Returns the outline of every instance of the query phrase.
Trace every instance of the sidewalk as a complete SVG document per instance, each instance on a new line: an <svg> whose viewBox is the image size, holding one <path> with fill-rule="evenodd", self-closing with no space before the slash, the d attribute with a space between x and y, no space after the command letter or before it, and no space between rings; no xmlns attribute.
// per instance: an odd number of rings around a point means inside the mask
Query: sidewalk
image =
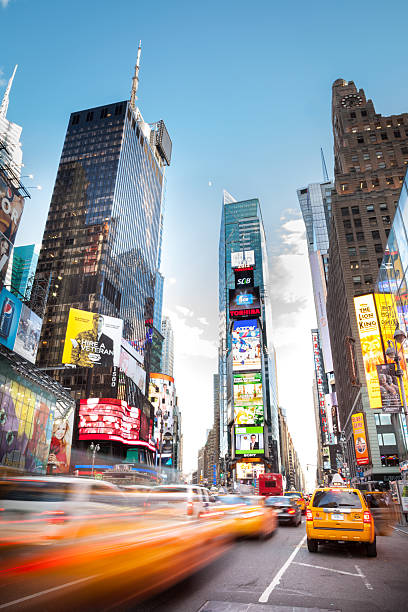
<svg viewBox="0 0 408 612"><path fill-rule="evenodd" d="M394 527L395 530L400 533L403 533L408 536L408 526L406 525L396 524Z"/></svg>

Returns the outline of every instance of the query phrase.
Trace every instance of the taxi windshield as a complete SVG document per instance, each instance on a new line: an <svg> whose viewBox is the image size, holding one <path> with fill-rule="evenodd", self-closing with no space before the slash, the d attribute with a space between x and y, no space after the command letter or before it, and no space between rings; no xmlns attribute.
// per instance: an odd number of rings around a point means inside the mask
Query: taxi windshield
<svg viewBox="0 0 408 612"><path fill-rule="evenodd" d="M287 492L284 494L286 497L301 498L302 496L302 494L298 492Z"/></svg>
<svg viewBox="0 0 408 612"><path fill-rule="evenodd" d="M337 508L344 507L357 508L361 509L362 506L360 498L357 492L349 491L337 491L329 490L327 491L317 491L313 501L313 507Z"/></svg>

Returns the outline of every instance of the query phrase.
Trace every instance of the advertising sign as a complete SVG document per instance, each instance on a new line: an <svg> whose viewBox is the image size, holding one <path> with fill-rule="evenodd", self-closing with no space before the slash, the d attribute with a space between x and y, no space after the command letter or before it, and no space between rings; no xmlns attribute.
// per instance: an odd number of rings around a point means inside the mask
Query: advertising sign
<svg viewBox="0 0 408 612"><path fill-rule="evenodd" d="M235 449L236 455L247 455L264 454L264 443L263 428L262 426L256 427L252 427L248 426L244 427L240 426L235 426Z"/></svg>
<svg viewBox="0 0 408 612"><path fill-rule="evenodd" d="M327 316L326 305L327 292L326 283L326 275L323 263L323 259L320 251L310 252L309 256L312 279L316 313L318 323L319 335L319 341L323 355L324 367L326 373L333 371L333 365L330 339Z"/></svg>
<svg viewBox="0 0 408 612"><path fill-rule="evenodd" d="M13 245L15 240L16 235L24 208L24 198L19 195L16 190L10 188L0 176L0 231Z"/></svg>
<svg viewBox="0 0 408 612"><path fill-rule="evenodd" d="M10 242L2 232L0 232L0 288L4 284L8 266L9 260L13 247L12 243Z"/></svg>
<svg viewBox="0 0 408 612"><path fill-rule="evenodd" d="M129 406L124 400L105 398L106 399L95 398L91 398L86 400L80 400L79 419L79 440L106 440L119 441L129 445L140 440L140 409L138 408Z"/></svg>
<svg viewBox="0 0 408 612"><path fill-rule="evenodd" d="M111 367L119 366L123 323L121 319L71 308L69 313L62 362L77 365L81 367L92 367L96 365Z"/></svg>
<svg viewBox="0 0 408 612"><path fill-rule="evenodd" d="M69 416L62 418L56 418L53 425L50 448L50 452L48 457L47 472L52 474L61 473L68 473L70 466L71 448L73 431L74 411L72 410Z"/></svg>
<svg viewBox="0 0 408 612"><path fill-rule="evenodd" d="M234 402L234 420L237 425L263 425L264 419L262 379L262 373L257 373L233 374Z"/></svg>
<svg viewBox="0 0 408 612"><path fill-rule="evenodd" d="M330 454L330 450L329 446L324 446L323 448L322 446L323 464L323 469L325 469L330 470L331 468Z"/></svg>
<svg viewBox="0 0 408 612"><path fill-rule="evenodd" d="M246 250L248 251L231 252L231 268L253 267L255 264L255 254L253 250Z"/></svg>
<svg viewBox="0 0 408 612"><path fill-rule="evenodd" d="M14 345L14 351L32 363L35 363L42 327L42 319L24 304L22 304L19 323Z"/></svg>
<svg viewBox="0 0 408 612"><path fill-rule="evenodd" d="M329 444L329 431L327 414L324 381L324 372L321 361L321 353L319 339L319 334L318 330L312 330L312 335L313 351L315 370L315 377L317 389L319 412L320 427L323 444Z"/></svg>
<svg viewBox="0 0 408 612"><path fill-rule="evenodd" d="M403 513L408 512L408 482L399 480L398 482L397 480L401 503L401 509Z"/></svg>
<svg viewBox="0 0 408 612"><path fill-rule="evenodd" d="M252 269L246 269L248 268L240 269L239 268L234 270L235 280L235 288L238 289L249 287L254 287L254 273Z"/></svg>
<svg viewBox="0 0 408 612"><path fill-rule="evenodd" d="M367 440L365 428L364 417L363 413L357 413L352 415L352 424L354 441L357 464L358 466L363 465L369 464L369 457L368 453Z"/></svg>
<svg viewBox="0 0 408 612"><path fill-rule="evenodd" d="M384 356L381 341L380 330L375 307L374 297L371 293L361 296L354 297L354 303L357 321L359 335L363 358L369 399L371 408L382 408L380 389L376 366L384 363Z"/></svg>
<svg viewBox="0 0 408 612"><path fill-rule="evenodd" d="M232 345L233 371L261 370L261 355L260 332L258 325L257 320L246 320L244 321L234 321L231 339Z"/></svg>
<svg viewBox="0 0 408 612"><path fill-rule="evenodd" d="M11 350L13 350L17 333L22 305L21 301L10 292L3 288L0 294L0 343L2 344Z"/></svg>
<svg viewBox="0 0 408 612"><path fill-rule="evenodd" d="M166 443L162 450L162 455L172 453L172 443L174 432L174 420L173 416L176 397L174 382L173 378L165 374L157 373L150 373L149 398L154 407L155 422L154 433L154 442L159 449L161 432L162 430L162 444Z"/></svg>
<svg viewBox="0 0 408 612"><path fill-rule="evenodd" d="M145 394L146 378L146 373L139 364L136 356L138 353L126 340L122 339L121 344L120 360L119 364L120 370L124 372L138 387Z"/></svg>
<svg viewBox="0 0 408 612"><path fill-rule="evenodd" d="M249 287L246 289L229 289L229 311L231 319L255 317L260 317L261 313L261 309L259 289L258 287Z"/></svg>
<svg viewBox="0 0 408 612"><path fill-rule="evenodd" d="M236 465L236 475L237 479L252 479L253 477L253 465L255 464L244 462L237 462Z"/></svg>
<svg viewBox="0 0 408 612"><path fill-rule="evenodd" d="M398 380L394 363L386 363L388 364L376 365L380 390L382 409L384 413L396 413L400 412L402 405Z"/></svg>

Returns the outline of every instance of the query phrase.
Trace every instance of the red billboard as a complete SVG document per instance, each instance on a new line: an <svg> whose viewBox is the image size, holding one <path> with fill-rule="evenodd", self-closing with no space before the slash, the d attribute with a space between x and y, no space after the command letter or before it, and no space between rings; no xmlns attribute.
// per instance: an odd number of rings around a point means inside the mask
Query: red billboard
<svg viewBox="0 0 408 612"><path fill-rule="evenodd" d="M123 400L107 398L91 398L87 400L80 400L79 419L79 440L104 440L119 441L126 444L132 444L140 441L141 410L138 408L130 406Z"/></svg>

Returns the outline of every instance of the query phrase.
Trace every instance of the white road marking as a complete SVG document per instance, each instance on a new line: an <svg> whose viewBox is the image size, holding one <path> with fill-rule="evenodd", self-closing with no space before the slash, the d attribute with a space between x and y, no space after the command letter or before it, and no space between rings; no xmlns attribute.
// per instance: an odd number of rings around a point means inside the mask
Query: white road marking
<svg viewBox="0 0 408 612"><path fill-rule="evenodd" d="M337 573L354 576L361 576L360 572L356 574L341 570L334 569L327 567L315 565L304 563L298 562L294 562L294 564L312 568L325 570Z"/></svg>
<svg viewBox="0 0 408 612"><path fill-rule="evenodd" d="M100 574L96 574L91 576L90 576L63 584L58 586L54 587L23 597L19 599L8 602L0 605L0 609L4 609L31 599L33 599L49 593L54 592L61 589L90 580L102 575Z"/></svg>
<svg viewBox="0 0 408 612"><path fill-rule="evenodd" d="M280 569L275 576L270 584L265 590L260 597L258 601L261 603L267 603L270 595L277 585L279 584L282 577L301 547L304 543L306 539L306 533L302 539L291 554L285 563Z"/></svg>
<svg viewBox="0 0 408 612"><path fill-rule="evenodd" d="M359 575L362 579L364 584L368 590L373 590L373 588L371 584L368 581L365 576L361 571L360 567L356 565L355 566L355 567Z"/></svg>
<svg viewBox="0 0 408 612"><path fill-rule="evenodd" d="M408 536L408 533L403 530L396 527L393 527L393 529Z"/></svg>

